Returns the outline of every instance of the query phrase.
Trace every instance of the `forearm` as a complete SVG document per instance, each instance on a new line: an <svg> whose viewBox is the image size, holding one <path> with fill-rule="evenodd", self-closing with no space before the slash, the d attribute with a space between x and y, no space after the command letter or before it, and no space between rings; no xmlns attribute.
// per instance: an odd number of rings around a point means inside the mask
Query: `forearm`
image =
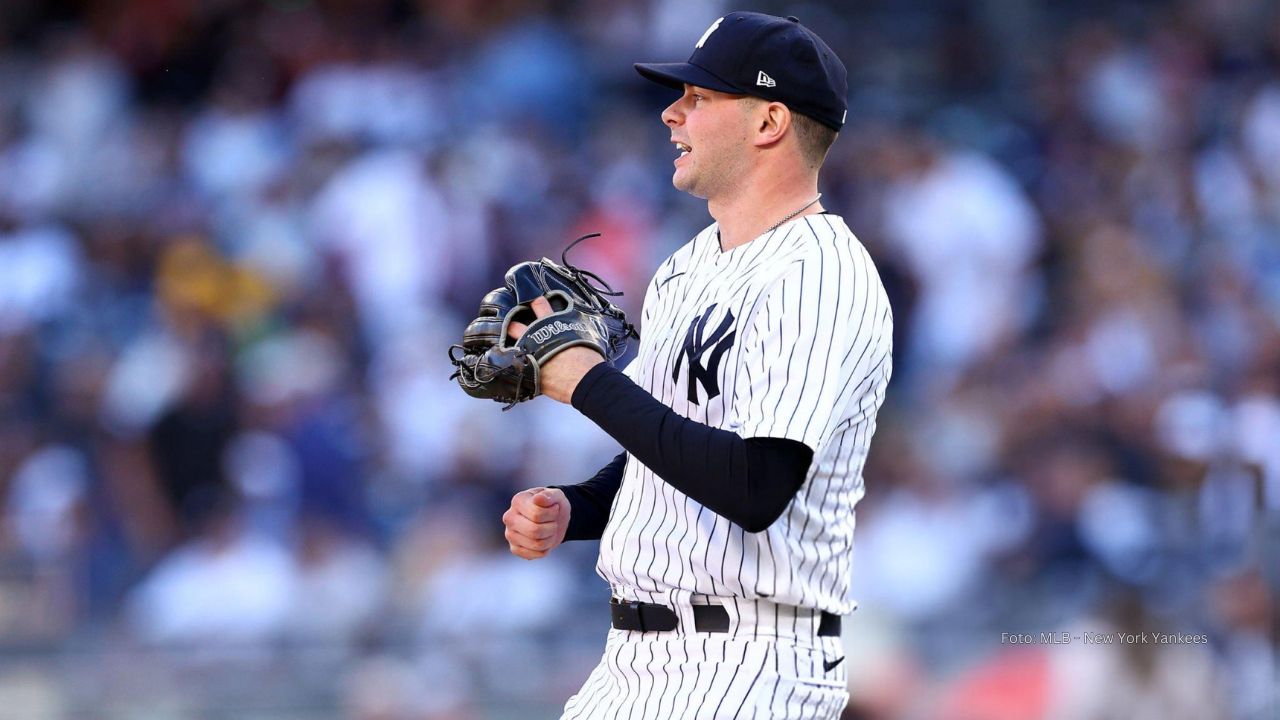
<svg viewBox="0 0 1280 720"><path fill-rule="evenodd" d="M572 395L572 405L599 425L650 470L695 501L752 532L764 530L779 517L804 482L813 452L800 442L775 438L744 439L735 433L710 426L679 416L615 368L603 364L593 367L578 384Z"/></svg>

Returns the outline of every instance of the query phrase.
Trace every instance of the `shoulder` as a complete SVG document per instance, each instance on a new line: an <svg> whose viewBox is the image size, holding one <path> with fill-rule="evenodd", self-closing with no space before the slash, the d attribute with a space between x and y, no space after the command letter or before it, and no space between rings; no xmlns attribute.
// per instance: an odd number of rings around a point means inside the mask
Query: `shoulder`
<svg viewBox="0 0 1280 720"><path fill-rule="evenodd" d="M788 264L854 269L864 272L868 269L874 272L875 268L874 262L864 246L840 216L828 213L804 216L794 223L795 228L786 253L793 262Z"/></svg>
<svg viewBox="0 0 1280 720"><path fill-rule="evenodd" d="M659 283L664 279L675 273L687 271L698 255L707 246L708 238L716 232L717 225L712 223L674 251L658 266L653 278L653 283Z"/></svg>
<svg viewBox="0 0 1280 720"><path fill-rule="evenodd" d="M814 286L820 288L824 296L830 295L832 299L852 302L854 306L887 304L887 298L881 277L870 253L840 216L831 214L814 214L801 219L805 237L796 242L795 261L786 269L788 273L813 281Z"/></svg>
<svg viewBox="0 0 1280 720"><path fill-rule="evenodd" d="M715 242L715 236L718 231L718 226L715 222L700 230L694 237L679 248L668 258L668 262L675 266L685 266L708 248L710 244Z"/></svg>
<svg viewBox="0 0 1280 720"><path fill-rule="evenodd" d="M847 253L848 249L860 249L862 244L840 216L827 213L804 216L798 222L805 236L804 243L806 247L817 253L830 253L838 250Z"/></svg>

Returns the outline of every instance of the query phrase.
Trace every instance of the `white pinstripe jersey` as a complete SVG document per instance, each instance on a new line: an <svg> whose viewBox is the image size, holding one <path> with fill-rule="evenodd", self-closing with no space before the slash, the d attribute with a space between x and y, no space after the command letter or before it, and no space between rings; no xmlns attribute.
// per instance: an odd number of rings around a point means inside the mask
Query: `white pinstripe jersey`
<svg viewBox="0 0 1280 720"><path fill-rule="evenodd" d="M684 495L630 456L602 538L597 572L616 589L631 588L652 599L684 593L756 599L847 614L856 606L849 593L855 505L863 493L862 470L892 369L892 315L880 278L868 253L838 215L820 214L799 218L726 253L720 250L718 228L714 223L662 263L647 289L641 318L642 343L626 374L678 414L743 436L787 438L806 443L815 453L805 482L782 516L765 531L751 534Z"/></svg>

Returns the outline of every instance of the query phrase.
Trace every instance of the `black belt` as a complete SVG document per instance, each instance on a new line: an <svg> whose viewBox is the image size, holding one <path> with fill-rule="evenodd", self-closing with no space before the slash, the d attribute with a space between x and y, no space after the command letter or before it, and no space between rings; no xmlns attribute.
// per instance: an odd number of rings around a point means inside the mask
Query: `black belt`
<svg viewBox="0 0 1280 720"><path fill-rule="evenodd" d="M612 628L644 632L651 631L669 631L678 627L678 617L675 611L665 605L633 601L623 601L613 598L610 602ZM692 605L695 632L728 632L730 625L728 611L722 605ZM839 636L841 632L841 616L822 611L817 635L825 637Z"/></svg>

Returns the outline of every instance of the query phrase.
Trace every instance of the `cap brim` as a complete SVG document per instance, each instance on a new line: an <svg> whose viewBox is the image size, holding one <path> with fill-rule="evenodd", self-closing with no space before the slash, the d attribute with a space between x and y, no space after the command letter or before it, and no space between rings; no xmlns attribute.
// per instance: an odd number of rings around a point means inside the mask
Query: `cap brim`
<svg viewBox="0 0 1280 720"><path fill-rule="evenodd" d="M727 93L741 94L743 91L724 81L699 66L688 63L637 63L633 65L638 73L647 79L665 86L680 90L687 84Z"/></svg>

